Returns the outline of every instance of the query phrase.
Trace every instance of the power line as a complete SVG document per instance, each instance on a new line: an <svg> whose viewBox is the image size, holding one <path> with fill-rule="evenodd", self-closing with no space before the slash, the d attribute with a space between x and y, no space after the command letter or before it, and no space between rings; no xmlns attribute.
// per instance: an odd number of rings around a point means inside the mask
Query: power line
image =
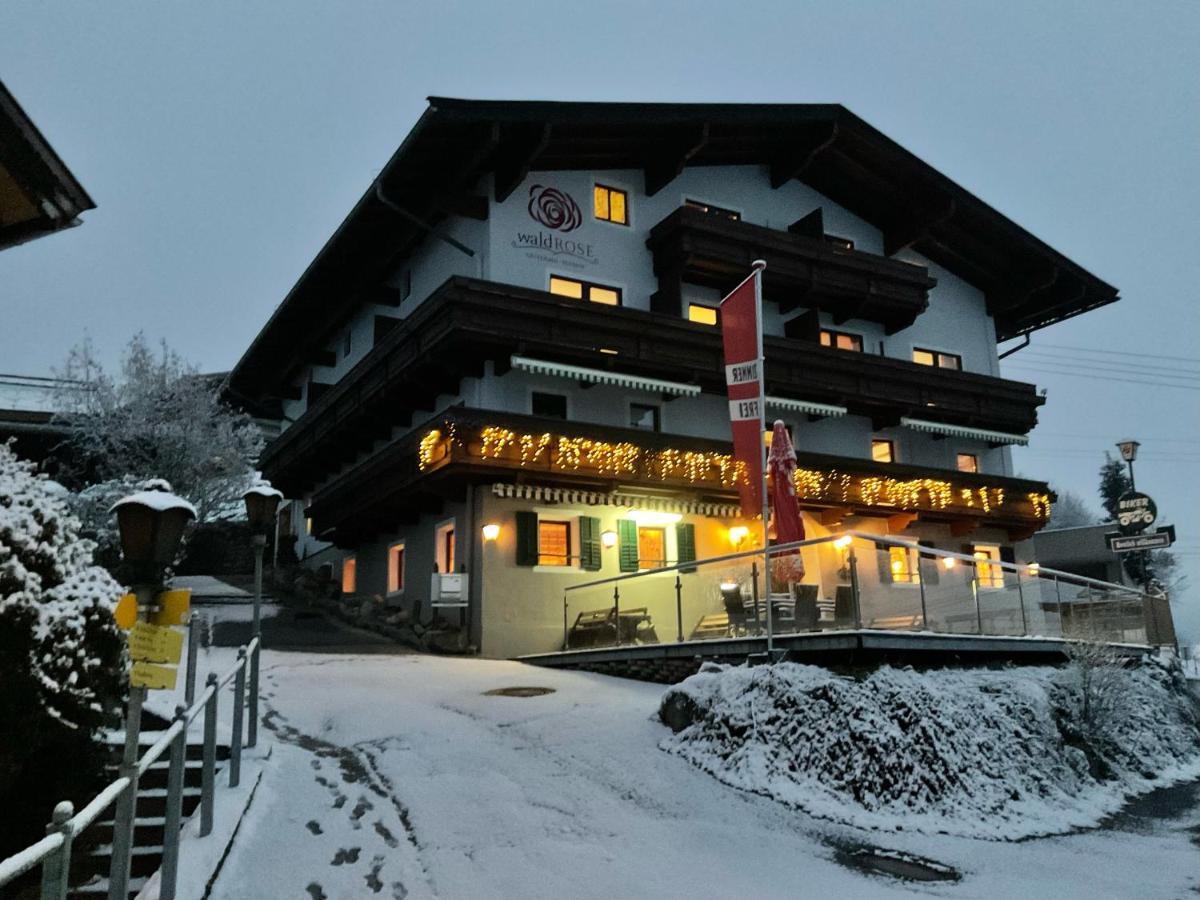
<svg viewBox="0 0 1200 900"><path fill-rule="evenodd" d="M1129 379L1120 378L1083 371L1069 371L1043 368L1027 365L1019 367L1013 366L1021 370L1043 374L1050 374L1128 384L1144 385L1191 390L1200 390L1200 385L1178 384L1160 381Z"/></svg>
<svg viewBox="0 0 1200 900"><path fill-rule="evenodd" d="M1087 358L1074 361L1059 354L1029 352L1022 358L1040 363L1047 362L1066 365L1077 365L1143 374L1156 374L1163 373L1176 377L1200 377L1200 368L1193 369L1174 366L1159 366L1151 364L1129 363L1118 360L1096 360ZM1012 364L1018 364L1023 360L1017 360Z"/></svg>
<svg viewBox="0 0 1200 900"><path fill-rule="evenodd" d="M1110 350L1106 348L1092 348L1075 345L1067 345L1040 343L1030 346L1032 347L1073 351L1092 354L1130 356L1145 358L1147 356L1162 360L1176 360L1200 365L1200 358L1185 356L1173 356L1159 353L1155 351L1124 351Z"/></svg>

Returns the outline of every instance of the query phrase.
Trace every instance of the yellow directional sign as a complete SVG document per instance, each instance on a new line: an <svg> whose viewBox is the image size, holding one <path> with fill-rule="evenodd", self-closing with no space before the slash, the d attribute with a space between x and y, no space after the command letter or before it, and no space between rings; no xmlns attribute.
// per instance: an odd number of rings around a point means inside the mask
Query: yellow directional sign
<svg viewBox="0 0 1200 900"><path fill-rule="evenodd" d="M136 661L160 663L179 663L182 650L183 635L173 629L138 621L129 633L129 648L131 658Z"/></svg>
<svg viewBox="0 0 1200 900"><path fill-rule="evenodd" d="M130 677L131 686L152 689L162 689L173 690L176 683L177 669L172 666L157 665L142 661L138 661L133 664Z"/></svg>
<svg viewBox="0 0 1200 900"><path fill-rule="evenodd" d="M184 623L190 610L191 589L178 589L161 592L155 598L158 609L150 615L150 620L153 624L163 626L180 625Z"/></svg>
<svg viewBox="0 0 1200 900"><path fill-rule="evenodd" d="M136 596L132 593L127 593L121 597L114 611L114 616L116 623L121 629L128 630L132 628L137 619L137 607Z"/></svg>

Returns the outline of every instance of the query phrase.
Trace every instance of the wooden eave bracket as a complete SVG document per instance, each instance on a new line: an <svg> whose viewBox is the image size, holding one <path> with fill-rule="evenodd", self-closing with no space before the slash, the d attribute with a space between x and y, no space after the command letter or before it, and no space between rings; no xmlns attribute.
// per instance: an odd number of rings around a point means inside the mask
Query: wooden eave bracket
<svg viewBox="0 0 1200 900"><path fill-rule="evenodd" d="M513 131L500 145L494 170L494 196L497 203L504 202L526 177L534 162L550 142L551 128L549 122L540 125L526 126L514 126Z"/></svg>
<svg viewBox="0 0 1200 900"><path fill-rule="evenodd" d="M949 195L940 195L935 203L915 212L911 216L884 230L884 255L890 257L927 237L932 229L952 218L957 209L957 202Z"/></svg>
<svg viewBox="0 0 1200 900"><path fill-rule="evenodd" d="M691 159L707 145L709 138L709 125L706 121L697 128L679 134L678 139L645 166L645 192L647 196L653 196L675 179Z"/></svg>
<svg viewBox="0 0 1200 900"><path fill-rule="evenodd" d="M979 523L978 519L968 518L951 519L950 526L950 530L953 537L963 537L971 535L977 530Z"/></svg>
<svg viewBox="0 0 1200 900"><path fill-rule="evenodd" d="M791 180L802 175L822 152L834 143L838 135L838 126L835 120L812 125L785 141L770 163L770 181L772 188L778 189Z"/></svg>
<svg viewBox="0 0 1200 900"><path fill-rule="evenodd" d="M852 514L852 509L848 507L834 507L821 510L819 517L822 525L827 526L836 526Z"/></svg>
<svg viewBox="0 0 1200 900"><path fill-rule="evenodd" d="M914 512L910 513L905 512L891 515L887 518L888 534L898 534L903 532L914 521L918 519L918 514Z"/></svg>

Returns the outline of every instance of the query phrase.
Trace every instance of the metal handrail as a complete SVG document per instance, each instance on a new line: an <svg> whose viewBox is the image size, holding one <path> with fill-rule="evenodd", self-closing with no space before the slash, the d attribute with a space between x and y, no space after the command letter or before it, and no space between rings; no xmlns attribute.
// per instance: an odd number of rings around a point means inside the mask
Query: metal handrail
<svg viewBox="0 0 1200 900"><path fill-rule="evenodd" d="M924 555L952 558L976 564L980 561L968 554L913 544L912 540L903 540L890 536L847 530L836 534L789 543L772 545L768 548L758 548L614 576L566 586L564 592L570 592L657 574L696 569L697 567L747 558L762 558L764 554L781 555L804 547L835 542L844 537L856 538L874 543L919 550ZM1145 592L1125 586L1038 565L1034 573L1029 572L1030 563L1020 564L990 559L986 565L1030 577L1054 576L1074 582L1132 594L1142 598Z"/></svg>
<svg viewBox="0 0 1200 900"><path fill-rule="evenodd" d="M68 889L70 846L74 837L90 826L132 787L134 780L128 775L122 775L107 785L81 810L73 815L70 803L59 804L47 836L0 862L0 888L39 865L43 866L42 899L65 897ZM239 650L239 658L218 684L211 680L190 708L181 709L172 723L137 761L137 775L142 776L174 744L184 739L189 725L210 707L210 702L221 688L244 673L261 650L260 639L256 637ZM168 884L164 878L160 896L167 898L174 896L175 886L173 876ZM173 849L177 854L178 834L164 834L164 858L167 844L175 842ZM213 801L211 796L202 797L202 808L211 819ZM240 741L235 741L234 754L240 756ZM241 763L231 757L231 766ZM172 758L172 766L183 765ZM205 731L213 732L214 722ZM181 790L183 779L177 779ZM235 703L235 713L241 705Z"/></svg>

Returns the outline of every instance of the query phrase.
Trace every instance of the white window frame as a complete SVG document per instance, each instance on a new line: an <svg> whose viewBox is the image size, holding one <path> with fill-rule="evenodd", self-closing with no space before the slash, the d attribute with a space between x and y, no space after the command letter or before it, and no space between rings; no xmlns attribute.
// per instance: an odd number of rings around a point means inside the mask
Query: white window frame
<svg viewBox="0 0 1200 900"><path fill-rule="evenodd" d="M914 352L918 350L931 352L937 354L944 354L956 357L960 360L960 368L956 370L942 367L935 361L934 365L925 367L941 371L967 371L965 355L959 350L953 350L945 346L940 346L929 343L916 344L911 342L909 346L908 361L916 365L921 365L913 359Z"/></svg>
<svg viewBox="0 0 1200 900"><path fill-rule="evenodd" d="M574 398L571 390L557 390L534 386L528 386L526 393L526 403L525 407L529 415L536 415L533 411L533 402L532 398L534 393L551 394L565 397L566 402L566 414L563 420L565 422L573 420L574 414Z"/></svg>
<svg viewBox="0 0 1200 900"><path fill-rule="evenodd" d="M386 578L387 596L403 595L405 588L405 580L407 565L406 540L400 540L390 543L387 548L386 565ZM392 589L392 567L393 551L398 548L401 553L401 564L396 588Z"/></svg>
<svg viewBox="0 0 1200 900"><path fill-rule="evenodd" d="M664 530L664 552L667 558L661 562L663 566L678 565L677 525L683 523L686 519L681 519L676 523L657 525L638 525L637 530L639 534L639 572L647 572L661 567L656 565L652 568L643 568L640 552L640 531L643 527L648 528L660 528ZM674 577L675 572L663 572L658 575Z"/></svg>
<svg viewBox="0 0 1200 900"><path fill-rule="evenodd" d="M533 511L537 517L538 533L540 545L540 524L544 520L569 523L570 539L570 557L566 566L543 565L538 563L532 567L532 571L540 573L576 573L581 571L581 553L580 518L588 513L561 507L535 507Z"/></svg>

